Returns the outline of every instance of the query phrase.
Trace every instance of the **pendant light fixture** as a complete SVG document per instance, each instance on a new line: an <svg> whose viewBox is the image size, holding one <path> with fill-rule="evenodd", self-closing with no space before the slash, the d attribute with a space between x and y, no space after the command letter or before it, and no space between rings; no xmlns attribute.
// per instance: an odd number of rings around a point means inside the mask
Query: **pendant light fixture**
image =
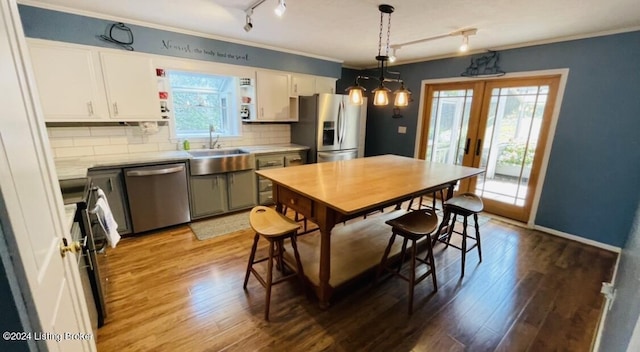
<svg viewBox="0 0 640 352"><path fill-rule="evenodd" d="M390 45L391 15L394 11L394 7L387 4L383 4L378 6L380 13L380 20L378 50L378 55L375 57L378 63L377 66L379 73L379 77L360 76L356 77L355 84L348 88L350 103L358 105L363 104L363 96L366 89L359 84L359 79L373 79L378 80L379 84L377 88L373 89L373 104L376 106L385 106L389 104L389 94L391 90L385 86L385 83L393 82L401 84L400 88L394 91L395 98L394 105L398 107L408 106L410 91L405 88L403 81L399 78L399 73L395 72L386 71L386 64L390 59L389 53ZM387 18L386 41L383 48L384 18L386 14ZM396 79L385 77L385 73L390 74L398 74L398 78Z"/></svg>

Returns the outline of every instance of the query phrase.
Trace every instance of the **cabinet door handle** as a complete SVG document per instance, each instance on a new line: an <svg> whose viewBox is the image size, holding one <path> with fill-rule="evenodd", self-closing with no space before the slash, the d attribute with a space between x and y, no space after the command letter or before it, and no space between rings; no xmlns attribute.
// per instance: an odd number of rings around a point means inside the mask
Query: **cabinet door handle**
<svg viewBox="0 0 640 352"><path fill-rule="evenodd" d="M465 146L464 150L464 154L467 155L469 151L470 143L470 138L468 138L467 137Z"/></svg>
<svg viewBox="0 0 640 352"><path fill-rule="evenodd" d="M294 84L294 92L297 93L298 93L298 85L296 84Z"/></svg>
<svg viewBox="0 0 640 352"><path fill-rule="evenodd" d="M112 178L109 178L108 181L109 188L109 192L112 193L114 188L113 187Z"/></svg>
<svg viewBox="0 0 640 352"><path fill-rule="evenodd" d="M264 108L261 108L260 111L260 116L263 117L264 117Z"/></svg>
<svg viewBox="0 0 640 352"><path fill-rule="evenodd" d="M231 184L234 184L234 181L235 177L234 176L236 175L232 174L230 175L231 177Z"/></svg>
<svg viewBox="0 0 640 352"><path fill-rule="evenodd" d="M91 117L94 113L93 105L91 101L90 101L87 103L89 115L91 115Z"/></svg>
<svg viewBox="0 0 640 352"><path fill-rule="evenodd" d="M115 102L113 103L114 111L114 115L118 115L119 111L118 113L118 109L117 102Z"/></svg>
<svg viewBox="0 0 640 352"><path fill-rule="evenodd" d="M480 148L482 141L482 139L478 139L477 141L475 155L478 156L480 155Z"/></svg>

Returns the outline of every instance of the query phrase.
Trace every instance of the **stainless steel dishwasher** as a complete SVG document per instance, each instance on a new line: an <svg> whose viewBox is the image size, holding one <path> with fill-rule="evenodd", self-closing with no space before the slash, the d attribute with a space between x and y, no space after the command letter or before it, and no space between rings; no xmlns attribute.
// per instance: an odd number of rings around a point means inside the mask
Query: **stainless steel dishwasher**
<svg viewBox="0 0 640 352"><path fill-rule="evenodd" d="M133 232L137 233L173 225L189 222L190 218L188 195L186 164L182 163L169 164L129 168L125 168L125 180L132 222Z"/></svg>

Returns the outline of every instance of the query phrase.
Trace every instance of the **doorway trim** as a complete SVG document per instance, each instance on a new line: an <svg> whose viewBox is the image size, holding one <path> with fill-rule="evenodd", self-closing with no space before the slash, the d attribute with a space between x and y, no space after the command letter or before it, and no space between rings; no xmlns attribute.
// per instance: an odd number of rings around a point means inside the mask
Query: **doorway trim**
<svg viewBox="0 0 640 352"><path fill-rule="evenodd" d="M558 120L569 72L568 68L557 69L530 71L525 71L510 73L500 77L490 78L481 78L484 80L498 80L527 77L534 78L538 76L559 75L560 79L554 108L551 114L551 118L548 135L541 163L540 172L536 186L528 221L526 223L527 228L533 228L535 224L535 219L537 212L544 182L546 175L550 154ZM426 100L425 85L447 83L477 81L477 79L466 77L449 77L451 78L431 79L421 80L420 101L418 112L418 119L416 127L416 138L414 142L414 158L418 157L423 128L423 119Z"/></svg>

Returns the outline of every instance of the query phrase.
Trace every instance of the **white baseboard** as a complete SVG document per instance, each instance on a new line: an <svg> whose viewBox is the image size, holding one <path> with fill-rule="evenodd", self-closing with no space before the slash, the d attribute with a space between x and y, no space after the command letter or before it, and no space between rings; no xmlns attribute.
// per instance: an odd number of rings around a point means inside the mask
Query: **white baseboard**
<svg viewBox="0 0 640 352"><path fill-rule="evenodd" d="M605 294L605 301L603 305L603 309L600 316L598 323L597 331L592 343L591 351L598 352L600 351L601 340L604 328L609 311L613 302ZM618 254L612 277L611 284L615 287L617 280L617 275L620 262L621 258L621 254Z"/></svg>
<svg viewBox="0 0 640 352"><path fill-rule="evenodd" d="M616 253L621 253L621 247L614 246L600 242L588 239L560 231L538 225L534 225L534 229L556 236L568 239L596 247Z"/></svg>

